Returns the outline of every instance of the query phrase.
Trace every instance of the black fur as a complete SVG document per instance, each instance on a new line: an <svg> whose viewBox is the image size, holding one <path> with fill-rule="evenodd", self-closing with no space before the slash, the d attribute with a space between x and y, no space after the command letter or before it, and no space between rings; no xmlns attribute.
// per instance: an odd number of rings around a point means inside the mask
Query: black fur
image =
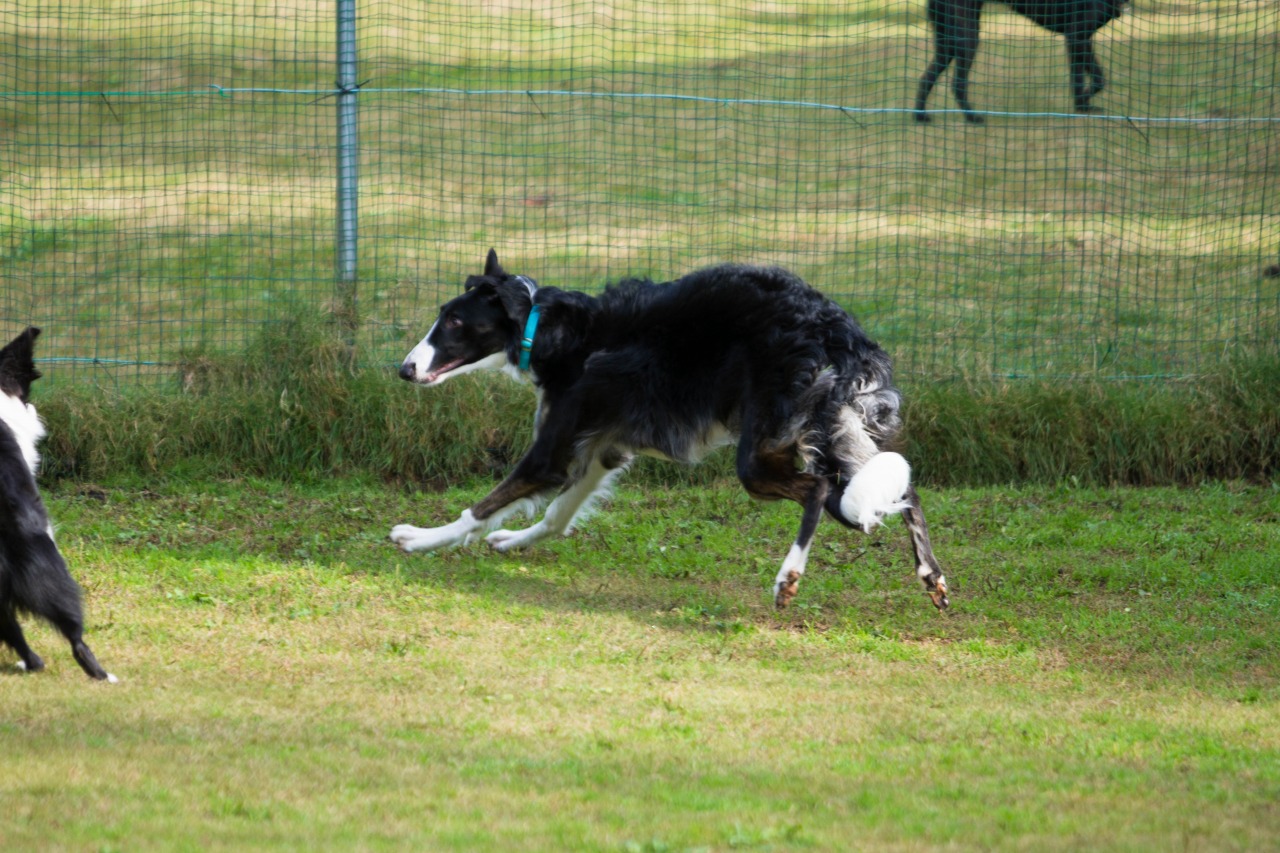
<svg viewBox="0 0 1280 853"><path fill-rule="evenodd" d="M521 501L560 494L542 522L527 531L498 531L488 537L498 548L522 547L547 534L566 532L581 505L637 452L693 463L716 444L737 443L737 472L748 493L763 499L788 498L806 509L796 545L805 552L823 510L848 527L855 523L841 512L841 490L866 459L892 444L900 429L900 394L893 385L890 359L844 310L784 269L731 265L714 266L666 284L626 279L596 296L544 287L504 271L491 250L484 275L469 277L464 294L445 304L435 325L399 371L404 379L432 385L477 363L517 373L522 336L534 302L542 312L531 349L530 374L540 393L534 444L503 483L453 525L431 529L397 526L391 537L409 551L445 547L470 540L479 528L489 529ZM939 607L946 606L945 583L932 553L915 489L909 489L902 512L910 527L922 579ZM795 594L796 576L788 588L776 590L780 607Z"/></svg>
<svg viewBox="0 0 1280 853"><path fill-rule="evenodd" d="M1005 0L1004 5L1052 32L1065 36L1070 68L1070 80L1076 112L1092 112L1090 98L1105 87L1104 71L1094 55L1092 39L1097 31L1120 15L1127 0ZM968 77L979 43L979 22L984 0L927 0L926 15L934 30L936 54L920 80L915 107L915 118L922 123L931 119L925 110L927 99L938 77L954 59L956 65L952 82L954 95L968 122L982 124L983 118L973 110L967 95Z"/></svg>
<svg viewBox="0 0 1280 853"><path fill-rule="evenodd" d="M31 613L52 623L70 642L75 660L90 677L102 680L110 678L83 640L83 620L80 592L51 536L48 516L14 430L0 419L0 640L17 652L28 672L43 670L44 662L28 645L17 618L19 612ZM33 363L33 343L41 330L31 326L0 351L0 392L28 403L31 383L40 376Z"/></svg>

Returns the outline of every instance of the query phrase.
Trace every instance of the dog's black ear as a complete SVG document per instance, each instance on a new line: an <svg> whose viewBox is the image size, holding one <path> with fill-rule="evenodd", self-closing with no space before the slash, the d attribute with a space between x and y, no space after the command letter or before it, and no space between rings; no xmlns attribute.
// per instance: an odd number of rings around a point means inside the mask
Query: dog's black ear
<svg viewBox="0 0 1280 853"><path fill-rule="evenodd" d="M494 287L494 296L512 322L523 323L527 317L532 303L532 299L529 291L524 285L517 282L504 282Z"/></svg>
<svg viewBox="0 0 1280 853"><path fill-rule="evenodd" d="M34 341L42 331L38 328L31 325L0 351L0 388L3 392L16 395L26 403L31 384L42 375L35 367L33 359Z"/></svg>
<svg viewBox="0 0 1280 853"><path fill-rule="evenodd" d="M505 278L507 274L500 264L495 250L490 247L486 260L484 275L490 277L498 279Z"/></svg>
<svg viewBox="0 0 1280 853"><path fill-rule="evenodd" d="M468 276L463 289L467 291L487 285L491 288L497 283L511 276L502 268L495 251L492 247L488 253L483 274L478 276Z"/></svg>

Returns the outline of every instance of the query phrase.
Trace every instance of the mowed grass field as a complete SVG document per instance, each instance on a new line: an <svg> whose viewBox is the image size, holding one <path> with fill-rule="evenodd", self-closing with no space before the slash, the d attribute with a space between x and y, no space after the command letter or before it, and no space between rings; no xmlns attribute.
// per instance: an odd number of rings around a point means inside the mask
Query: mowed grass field
<svg viewBox="0 0 1280 853"><path fill-rule="evenodd" d="M1280 836L1280 653L1276 641L1280 496L1274 487L1225 484L1183 489L1016 488L926 491L925 504L953 592L951 612L938 615L917 587L900 523L863 537L823 525L796 607L775 612L767 590L797 521L793 507L753 502L733 487L626 488L577 535L525 554L499 557L479 547L430 556L401 554L384 538L393 522L443 523L482 492L483 483L436 494L342 480L304 485L260 481L60 486L49 496L61 543L87 592L90 643L120 684L90 683L47 628L30 632L50 666L43 675L18 674L11 653L0 653L3 849L853 850L1269 850Z"/></svg>
<svg viewBox="0 0 1280 853"><path fill-rule="evenodd" d="M468 383L417 396L382 368L399 360L490 247L544 284L592 289L625 273L667 278L715 260L784 263L841 300L894 356L905 388L992 387L990 377L1188 377L1187 406L1256 413L1248 428L1267 433L1267 397L1213 373L1234 358L1264 366L1280 335L1280 289L1260 271L1277 260L1275 86L1280 12L1269 3L1143 1L1097 39L1112 85L1096 99L1105 117L1072 117L1062 42L999 10L986 15L971 96L994 115L979 129L950 112L921 128L906 113L930 48L921 2L707 3L360 3L361 225L356 371L332 337L318 349L306 323L334 309L333 8L327 0L228 3L98 0L0 9L0 319L44 326L37 400L57 428L46 444L49 509L87 602L90 643L120 684L89 683L52 631L29 628L50 670L25 676L0 649L0 850L272 849L553 850L1266 850L1280 846L1279 499L1264 434L1246 481L1151 489L1084 487L1113 478L1161 481L1179 466L1073 468L1058 484L943 489L925 477L925 505L954 606L939 615L918 587L900 523L863 537L823 524L796 606L775 612L767 590L798 524L795 507L756 503L712 473L675 488L647 468L574 537L513 557L476 549L405 556L385 538L393 523L444 524L484 492L487 482L441 483L440 472L504 467L527 396ZM945 480L948 460L990 452L965 470L1043 479L1085 455L996 453L1009 444L1080 440L1090 408L1030 407L1016 442L949 402L950 448L916 468ZM1214 417L1187 417L1171 392L1136 443L1163 441L1162 423L1222 426ZM1111 454L1141 456L1129 433L1112 437ZM1119 388L1135 413L1145 385L1101 382ZM944 79L930 106L954 107Z"/></svg>
<svg viewBox="0 0 1280 853"><path fill-rule="evenodd" d="M932 47L921 0L840 0L785 4L701 3L362 3L359 12L359 273L356 340L366 365L396 361L433 311L496 246L510 268L557 286L592 289L628 273L667 279L718 260L785 264L842 301L895 356L901 372L925 378L1190 376L1218 367L1224 357L1270 347L1280 331L1280 292L1261 272L1277 261L1280 227L1269 197L1277 167L1275 42L1280 13L1271 3L1141 1L1097 37L1111 85L1096 100L1104 116L1072 116L1063 41L996 6L987 14L971 87L976 104L994 113L984 127L967 126L955 112L918 127L908 112ZM298 309L333 308L336 159L333 4L311 0L243 4L100 1L20 5L0 15L2 165L10 189L0 201L0 316L44 326L50 380L125 384L174 378L182 351L203 346L236 352L268 320ZM955 109L945 77L929 106Z"/></svg>

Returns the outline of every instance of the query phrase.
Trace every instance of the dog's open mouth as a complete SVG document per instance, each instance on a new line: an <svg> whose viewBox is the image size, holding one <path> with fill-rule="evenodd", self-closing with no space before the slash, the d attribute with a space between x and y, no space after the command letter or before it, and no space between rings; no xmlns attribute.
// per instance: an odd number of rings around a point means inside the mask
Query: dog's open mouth
<svg viewBox="0 0 1280 853"><path fill-rule="evenodd" d="M431 384L437 381L444 375L464 365L466 359L460 358L449 362L429 372L425 375L423 380L424 384Z"/></svg>

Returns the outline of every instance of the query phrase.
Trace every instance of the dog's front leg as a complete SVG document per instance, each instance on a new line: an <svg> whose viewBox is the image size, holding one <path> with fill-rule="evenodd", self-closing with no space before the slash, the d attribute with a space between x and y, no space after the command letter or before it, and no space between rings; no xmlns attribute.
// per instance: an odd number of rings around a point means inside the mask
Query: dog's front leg
<svg viewBox="0 0 1280 853"><path fill-rule="evenodd" d="M507 478L487 496L466 511L454 523L434 528L421 528L410 525L399 525L392 529L390 539L407 552L430 551L467 544L480 532L493 528L525 502L559 486L567 480L563 464L549 464L547 460L558 458L553 454L546 454L541 437Z"/></svg>
<svg viewBox="0 0 1280 853"><path fill-rule="evenodd" d="M476 532L484 526L482 522L475 519L472 510L468 508L454 523L434 528L422 528L406 524L397 525L391 530L390 539L406 552L429 551L458 546L467 543Z"/></svg>
<svg viewBox="0 0 1280 853"><path fill-rule="evenodd" d="M495 530L486 536L486 541L495 549L503 552L528 547L548 537L565 535L570 532L576 522L589 512L595 502L608 494L612 483L631 460L630 455L611 450L594 455L579 478L572 483L549 505L543 518L535 524L523 530Z"/></svg>
<svg viewBox="0 0 1280 853"><path fill-rule="evenodd" d="M814 476L809 482L809 490L799 501L804 508L800 530L775 579L774 590L775 607L783 610L796 597L800 580L804 574L811 543L823 510L823 506L828 490L828 482Z"/></svg>

